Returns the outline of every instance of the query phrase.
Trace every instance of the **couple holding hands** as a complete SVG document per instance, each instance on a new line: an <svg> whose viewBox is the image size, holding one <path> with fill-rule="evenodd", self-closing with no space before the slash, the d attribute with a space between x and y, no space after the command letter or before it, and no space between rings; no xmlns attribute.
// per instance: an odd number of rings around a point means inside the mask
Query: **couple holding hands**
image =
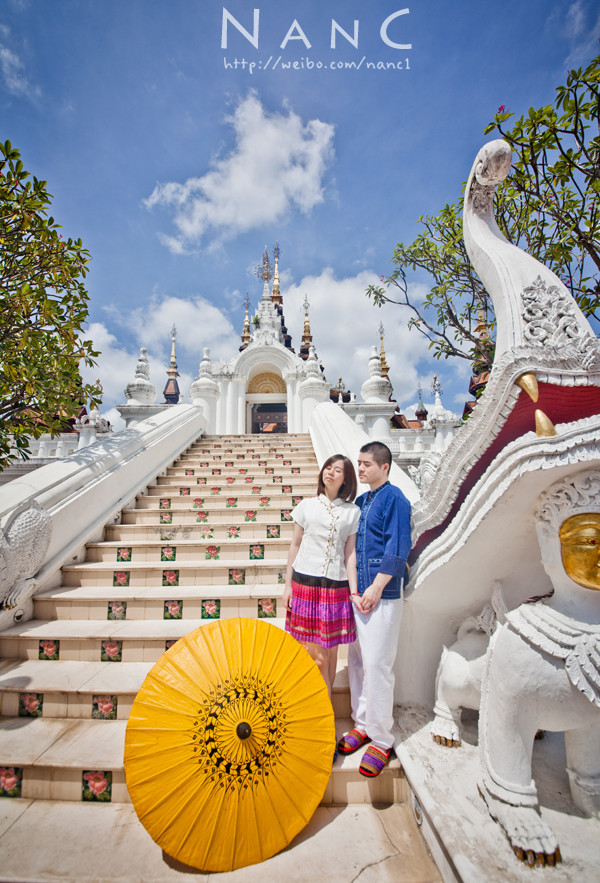
<svg viewBox="0 0 600 883"><path fill-rule="evenodd" d="M331 695L337 661L337 649L340 644L350 644L348 654L349 676L354 728L338 742L336 753L350 754L367 744L359 769L364 776L373 777L380 774L389 761L392 745L394 666L401 620L403 579L410 547L410 504L401 491L389 483L388 476L392 461L390 450L381 442L370 442L361 448L358 461L359 480L369 486L369 491L355 500L357 481L352 461L342 455L334 455L326 461L320 471L316 496L304 499L293 511L294 528L288 559L283 599L286 606L286 630L305 646L319 667Z"/></svg>

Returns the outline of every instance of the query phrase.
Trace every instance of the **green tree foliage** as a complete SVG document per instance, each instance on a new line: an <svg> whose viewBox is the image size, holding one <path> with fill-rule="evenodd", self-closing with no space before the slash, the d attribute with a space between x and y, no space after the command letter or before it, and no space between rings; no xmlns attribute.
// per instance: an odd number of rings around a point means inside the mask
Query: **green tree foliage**
<svg viewBox="0 0 600 883"><path fill-rule="evenodd" d="M552 269L566 284L587 316L600 321L600 55L584 70L571 70L564 85L557 88L555 104L531 110L506 130L504 124L514 115L501 106L484 133L503 137L513 149L513 171L497 190L495 213L500 228L510 241L521 247ZM494 325L492 304L482 284L470 264L462 237L462 199L451 205L446 205L438 215L419 218L423 229L411 244L398 243L392 258L393 272L378 285L368 287L367 294L379 305L390 301L407 307L413 312L408 324L427 336L435 358L461 357L474 363L476 371L492 366ZM433 282L423 300L416 300L409 291L406 272L425 270ZM487 322L479 323L482 314Z"/></svg>
<svg viewBox="0 0 600 883"><path fill-rule="evenodd" d="M47 212L52 198L46 188L46 182L37 179L24 170L19 152L8 141L0 145L0 469L11 460L11 446L25 460L29 455L28 438L61 431L68 420L76 415L84 403L100 405L100 386L83 384L79 371L80 365L94 365L93 342L80 338L87 316L88 295L83 283L90 257L80 240L63 239L59 226Z"/></svg>

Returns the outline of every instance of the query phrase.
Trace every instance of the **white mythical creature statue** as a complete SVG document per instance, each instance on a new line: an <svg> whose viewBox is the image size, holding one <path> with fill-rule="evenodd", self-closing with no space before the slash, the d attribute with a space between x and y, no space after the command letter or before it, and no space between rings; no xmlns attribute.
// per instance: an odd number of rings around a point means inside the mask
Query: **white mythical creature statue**
<svg viewBox="0 0 600 883"><path fill-rule="evenodd" d="M483 672L479 733L481 773L479 789L491 815L504 829L518 857L539 863L554 864L561 856L555 835L539 814L536 786L532 778L531 757L534 737L538 728L565 732L567 767L573 801L585 814L600 815L600 470L581 472L552 486L540 499L536 516L542 563L555 591L551 596L506 613L506 622L498 626L489 643Z"/></svg>
<svg viewBox="0 0 600 883"><path fill-rule="evenodd" d="M51 518L35 501L16 508L0 530L0 631L18 622L31 617L32 596L36 586L34 575L42 564L51 539Z"/></svg>

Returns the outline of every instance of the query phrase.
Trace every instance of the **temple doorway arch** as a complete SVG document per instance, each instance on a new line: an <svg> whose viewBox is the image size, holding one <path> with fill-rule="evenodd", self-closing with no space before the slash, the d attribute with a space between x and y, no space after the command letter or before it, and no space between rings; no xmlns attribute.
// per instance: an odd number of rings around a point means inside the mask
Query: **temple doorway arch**
<svg viewBox="0 0 600 883"><path fill-rule="evenodd" d="M281 375L272 371L263 370L250 378L246 396L247 409L246 420L247 432L254 433L273 432L280 433L288 431L288 413L286 385Z"/></svg>

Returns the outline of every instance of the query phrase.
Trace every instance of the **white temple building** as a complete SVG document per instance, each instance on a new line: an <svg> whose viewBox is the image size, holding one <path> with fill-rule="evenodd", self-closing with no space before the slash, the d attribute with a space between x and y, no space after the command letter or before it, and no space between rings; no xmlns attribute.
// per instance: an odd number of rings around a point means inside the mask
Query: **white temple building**
<svg viewBox="0 0 600 883"><path fill-rule="evenodd" d="M257 273L263 281L262 297L253 317L249 318L249 302L246 298L246 310L239 352L228 361L211 360L209 347L204 348L197 375L189 391L192 402L205 414L208 435L274 432L307 433L315 407L320 403L332 400L338 404L370 438L385 442L390 448L397 463L418 478L418 468L425 455L436 462L451 442L459 422L458 416L443 407L440 397L440 383L433 381L434 404L429 414L422 402L420 391L416 419L407 421L394 400L383 341L383 326L380 326L380 351L373 345L366 370L367 376L361 388L362 402L345 390L341 376L336 387L329 383L313 343L306 299L304 326L299 353L295 352L285 322L279 275L279 247L275 245L273 267L266 249ZM157 390L150 381L150 368L145 347L141 349L134 380L124 390L128 402L117 407L128 426L170 407L180 400L175 345L175 332L173 328L171 357L163 403L156 402Z"/></svg>

